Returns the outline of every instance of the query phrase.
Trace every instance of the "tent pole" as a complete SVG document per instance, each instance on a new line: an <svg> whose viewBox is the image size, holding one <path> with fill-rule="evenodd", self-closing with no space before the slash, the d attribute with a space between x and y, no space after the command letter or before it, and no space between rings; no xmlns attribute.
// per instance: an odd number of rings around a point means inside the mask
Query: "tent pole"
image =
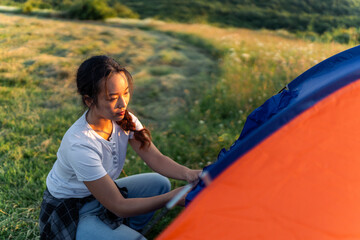
<svg viewBox="0 0 360 240"><path fill-rule="evenodd" d="M141 240L160 219L170 210L174 207L175 207L178 202L195 186L191 183L183 187L183 189L171 199L161 211L160 213L156 215L156 217L147 224L142 231L141 234L136 240Z"/></svg>

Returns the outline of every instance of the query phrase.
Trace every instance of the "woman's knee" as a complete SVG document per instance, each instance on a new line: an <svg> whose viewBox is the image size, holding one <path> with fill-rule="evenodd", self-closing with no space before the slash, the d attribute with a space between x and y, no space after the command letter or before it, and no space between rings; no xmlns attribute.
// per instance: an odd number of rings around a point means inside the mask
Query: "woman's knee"
<svg viewBox="0 0 360 240"><path fill-rule="evenodd" d="M155 174L157 175L157 183L160 188L160 194L166 193L170 191L171 189L171 184L168 178L163 176L159 174Z"/></svg>
<svg viewBox="0 0 360 240"><path fill-rule="evenodd" d="M145 197L149 197L157 195L163 194L170 191L171 185L169 179L157 173L145 173L141 174L134 175L124 178L119 179L115 181L119 187L126 187L128 190L128 198Z"/></svg>
<svg viewBox="0 0 360 240"><path fill-rule="evenodd" d="M166 193L170 191L171 189L171 184L168 178L161 175L157 173L147 173L147 175L150 185L151 183L151 189L152 187L154 191L156 189L156 193L154 192L154 194L158 195Z"/></svg>

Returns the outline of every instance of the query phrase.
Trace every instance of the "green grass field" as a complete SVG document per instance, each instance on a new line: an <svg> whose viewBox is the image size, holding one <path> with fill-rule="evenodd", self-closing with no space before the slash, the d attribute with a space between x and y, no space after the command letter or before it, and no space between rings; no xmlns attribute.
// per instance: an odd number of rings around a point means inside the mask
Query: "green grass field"
<svg viewBox="0 0 360 240"><path fill-rule="evenodd" d="M0 13L0 239L37 239L39 208L47 174L56 159L57 149L65 132L84 110L76 93L74 81L76 68L87 57L97 54L109 54L125 65L134 76L135 88L130 107L152 132L154 142L163 153L192 168L201 168L215 160L221 148L228 148L239 135L248 114L272 95L276 93L288 82L316 63L350 47L349 45L311 43L291 38L282 32L256 31L241 29L225 29L199 24L188 25L145 20L125 20L113 19L106 22L86 22L45 19ZM127 156L125 171L129 175L150 170L130 149ZM172 220L181 209L177 208L164 218L148 236L151 240ZM174 187L185 183L178 181L172 181Z"/></svg>

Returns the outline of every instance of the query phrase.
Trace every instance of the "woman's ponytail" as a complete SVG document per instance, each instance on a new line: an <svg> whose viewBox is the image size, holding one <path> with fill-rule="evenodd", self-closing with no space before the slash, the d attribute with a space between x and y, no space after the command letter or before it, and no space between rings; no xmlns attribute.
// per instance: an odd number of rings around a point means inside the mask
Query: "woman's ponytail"
<svg viewBox="0 0 360 240"><path fill-rule="evenodd" d="M129 113L126 109L124 118L120 121L117 122L124 131L132 131L134 134L135 139L141 143L140 149L144 148L146 145L147 149L150 145L151 143L151 135L149 130L145 128L144 128L140 130L136 130L136 128L135 124L132 119L131 115Z"/></svg>

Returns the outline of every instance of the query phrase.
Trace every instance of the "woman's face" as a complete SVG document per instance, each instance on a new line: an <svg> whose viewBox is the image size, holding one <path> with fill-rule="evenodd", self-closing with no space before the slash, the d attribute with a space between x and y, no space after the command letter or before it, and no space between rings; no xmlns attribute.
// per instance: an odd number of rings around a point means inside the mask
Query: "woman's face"
<svg viewBox="0 0 360 240"><path fill-rule="evenodd" d="M98 96L98 100L97 104L90 107L90 110L94 112L98 118L103 119L107 119L115 121L119 121L123 119L125 114L126 109L130 99L130 92L127 80L125 74L122 72L118 73L115 73L106 81L106 85L104 79L101 83L101 90Z"/></svg>

